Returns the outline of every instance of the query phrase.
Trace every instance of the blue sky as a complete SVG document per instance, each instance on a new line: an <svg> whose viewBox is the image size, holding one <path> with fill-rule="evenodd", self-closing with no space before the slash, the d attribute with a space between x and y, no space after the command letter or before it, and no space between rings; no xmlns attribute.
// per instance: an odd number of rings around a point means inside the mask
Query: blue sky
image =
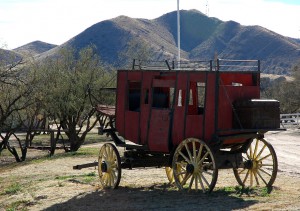
<svg viewBox="0 0 300 211"><path fill-rule="evenodd" d="M135 18L142 18L153 19L177 9L177 0L0 0L0 47L10 49L15 48L33 41L38 40L55 44L62 44L92 25L103 20L113 18L120 15L124 15ZM180 0L180 9L195 9L224 21L233 20L244 25L260 25L285 36L300 38L300 0ZM206 6L208 1L208 7Z"/></svg>
<svg viewBox="0 0 300 211"><path fill-rule="evenodd" d="M265 1L274 2L279 2L287 4L296 5L300 5L300 1L298 0L267 0Z"/></svg>

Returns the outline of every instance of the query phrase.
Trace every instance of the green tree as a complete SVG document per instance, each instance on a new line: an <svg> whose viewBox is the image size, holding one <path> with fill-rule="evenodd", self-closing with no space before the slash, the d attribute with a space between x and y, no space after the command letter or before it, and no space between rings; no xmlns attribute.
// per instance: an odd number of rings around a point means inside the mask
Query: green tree
<svg viewBox="0 0 300 211"><path fill-rule="evenodd" d="M300 63L298 63L298 64L294 66L292 70L292 74L293 80L290 81L286 80L278 80L274 82L262 93L263 97L276 99L280 101L280 108L282 113L291 113L300 112Z"/></svg>
<svg viewBox="0 0 300 211"><path fill-rule="evenodd" d="M93 102L91 102L91 94L100 102L104 104L109 104L111 99L106 96L100 95L99 91L109 79L110 75L107 71L105 71L99 57L97 56L93 47L88 47L76 54L74 49L62 49L58 57L54 58L48 59L38 66L40 70L38 76L40 82L41 80L40 87L39 100L48 116L59 122L59 128L64 130L70 142L70 151L77 151L83 143L88 132L92 130L98 121L97 117L97 109Z"/></svg>

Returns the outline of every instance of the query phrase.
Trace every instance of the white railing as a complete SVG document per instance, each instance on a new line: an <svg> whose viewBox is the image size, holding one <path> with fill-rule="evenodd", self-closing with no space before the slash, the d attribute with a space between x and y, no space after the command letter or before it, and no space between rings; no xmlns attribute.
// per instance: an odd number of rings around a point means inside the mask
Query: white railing
<svg viewBox="0 0 300 211"><path fill-rule="evenodd" d="M280 120L281 124L283 127L287 125L295 125L299 126L300 124L300 113L296 113L292 114L280 114Z"/></svg>

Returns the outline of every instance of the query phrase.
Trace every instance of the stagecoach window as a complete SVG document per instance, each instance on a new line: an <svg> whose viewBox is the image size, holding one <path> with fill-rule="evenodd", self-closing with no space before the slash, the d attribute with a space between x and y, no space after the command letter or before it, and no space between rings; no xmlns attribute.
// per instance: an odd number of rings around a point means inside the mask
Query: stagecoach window
<svg viewBox="0 0 300 211"><path fill-rule="evenodd" d="M149 102L148 97L149 99L149 89L146 89L144 97L144 104L148 104Z"/></svg>
<svg viewBox="0 0 300 211"><path fill-rule="evenodd" d="M173 108L174 94L175 90L176 89L172 87L170 88L170 92L169 97L170 95L169 100L169 108Z"/></svg>
<svg viewBox="0 0 300 211"><path fill-rule="evenodd" d="M198 102L198 107L200 115L202 113L203 113L204 108L205 104L205 98L206 84L201 82L198 82L197 85Z"/></svg>
<svg viewBox="0 0 300 211"><path fill-rule="evenodd" d="M141 86L141 82L131 81L129 81L128 84L128 110L130 111L134 111L139 112L140 110L140 104Z"/></svg>
<svg viewBox="0 0 300 211"><path fill-rule="evenodd" d="M194 90L190 89L189 96L189 105L193 105L193 91Z"/></svg>
<svg viewBox="0 0 300 211"><path fill-rule="evenodd" d="M178 89L178 99L177 106L179 107L184 106L184 101L185 91L180 89L179 91Z"/></svg>
<svg viewBox="0 0 300 211"><path fill-rule="evenodd" d="M154 89L153 87L153 92L152 107L157 108L171 108L174 90L171 90L175 88L161 87L155 87Z"/></svg>

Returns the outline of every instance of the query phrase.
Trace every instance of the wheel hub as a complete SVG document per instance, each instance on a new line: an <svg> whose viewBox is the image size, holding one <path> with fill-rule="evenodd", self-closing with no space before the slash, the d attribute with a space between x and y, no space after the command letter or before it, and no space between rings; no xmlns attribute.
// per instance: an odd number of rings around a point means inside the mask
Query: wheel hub
<svg viewBox="0 0 300 211"><path fill-rule="evenodd" d="M187 173L191 174L194 173L194 169L195 169L193 164L188 164L186 167L186 169Z"/></svg>
<svg viewBox="0 0 300 211"><path fill-rule="evenodd" d="M105 161L102 161L101 166L101 171L103 172L107 172L108 168L108 167Z"/></svg>
<svg viewBox="0 0 300 211"><path fill-rule="evenodd" d="M253 167L253 161L252 160L248 160L244 162L244 168L248 169L252 169Z"/></svg>

